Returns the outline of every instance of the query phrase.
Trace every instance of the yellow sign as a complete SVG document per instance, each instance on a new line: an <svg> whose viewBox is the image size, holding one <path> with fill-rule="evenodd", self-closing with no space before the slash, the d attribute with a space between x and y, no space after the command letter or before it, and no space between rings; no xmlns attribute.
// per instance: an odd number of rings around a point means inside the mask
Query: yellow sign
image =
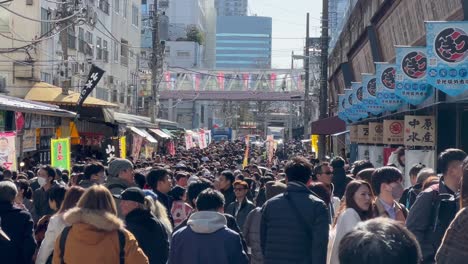
<svg viewBox="0 0 468 264"><path fill-rule="evenodd" d="M120 158L124 158L125 160L126 156L126 136L123 136L119 138L120 148Z"/></svg>
<svg viewBox="0 0 468 264"><path fill-rule="evenodd" d="M318 142L319 136L317 135L311 135L311 143L312 151L318 153Z"/></svg>

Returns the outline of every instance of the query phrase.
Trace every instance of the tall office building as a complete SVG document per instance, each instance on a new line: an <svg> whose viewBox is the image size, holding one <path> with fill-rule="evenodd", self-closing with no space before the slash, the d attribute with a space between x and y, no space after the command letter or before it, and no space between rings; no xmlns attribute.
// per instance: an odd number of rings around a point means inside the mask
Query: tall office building
<svg viewBox="0 0 468 264"><path fill-rule="evenodd" d="M271 67L272 30L272 18L268 17L248 16L226 16L217 18L216 37L216 68L223 68L236 69L240 68L263 69Z"/></svg>
<svg viewBox="0 0 468 264"><path fill-rule="evenodd" d="M217 14L219 17L224 16L247 16L248 12L248 0L216 0L215 7L216 5Z"/></svg>

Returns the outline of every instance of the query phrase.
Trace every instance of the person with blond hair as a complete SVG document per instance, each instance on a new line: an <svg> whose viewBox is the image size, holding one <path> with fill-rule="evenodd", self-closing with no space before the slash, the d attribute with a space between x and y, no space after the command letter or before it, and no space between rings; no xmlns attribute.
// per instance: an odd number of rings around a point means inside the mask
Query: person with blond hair
<svg viewBox="0 0 468 264"><path fill-rule="evenodd" d="M139 246L137 241L133 235L129 231L125 229L123 221L118 218L116 206L113 197L110 192L106 187L100 185L96 185L89 188L79 200L76 208L71 209L64 214L64 220L70 226L65 228L60 236L56 239L53 257L53 264L65 263L69 264L82 263L99 263L103 264L128 263L136 264L145 263L149 263L147 257Z"/></svg>

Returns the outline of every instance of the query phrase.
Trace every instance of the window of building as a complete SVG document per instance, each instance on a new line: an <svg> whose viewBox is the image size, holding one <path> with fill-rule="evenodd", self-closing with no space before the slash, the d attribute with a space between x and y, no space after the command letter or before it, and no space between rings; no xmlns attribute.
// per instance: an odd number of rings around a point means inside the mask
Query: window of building
<svg viewBox="0 0 468 264"><path fill-rule="evenodd" d="M121 39L121 44L122 42L121 49L121 64L125 66L128 66L129 48L128 50L128 41L124 39Z"/></svg>
<svg viewBox="0 0 468 264"><path fill-rule="evenodd" d="M92 58L94 53L94 49L93 34L91 32L87 31L85 37L85 39L88 44L89 45L85 45L85 54L91 56Z"/></svg>
<svg viewBox="0 0 468 264"><path fill-rule="evenodd" d="M104 13L109 14L109 2L106 0L98 0L98 8L104 12Z"/></svg>
<svg viewBox="0 0 468 264"><path fill-rule="evenodd" d="M76 49L76 36L75 27L71 27L67 30L68 36L68 48L72 49Z"/></svg>
<svg viewBox="0 0 468 264"><path fill-rule="evenodd" d="M44 36L50 35L50 34L52 30L52 23L48 22L41 22L41 35ZM41 8L41 20L49 20L51 19L51 15L49 11L47 9L43 8Z"/></svg>
<svg viewBox="0 0 468 264"><path fill-rule="evenodd" d="M109 60L108 44L109 43L105 40L103 40L103 49L102 47L103 53L103 57L105 63L106 61L106 64Z"/></svg>
<svg viewBox="0 0 468 264"><path fill-rule="evenodd" d="M120 55L119 48L119 43L118 45L117 41L113 41L113 59L116 63L117 62L119 61L119 53Z"/></svg>
<svg viewBox="0 0 468 264"><path fill-rule="evenodd" d="M132 24L136 26L138 26L139 22L139 10L137 6L133 4L132 5Z"/></svg>
<svg viewBox="0 0 468 264"><path fill-rule="evenodd" d="M114 0L114 12L119 13L120 5L120 0Z"/></svg>
<svg viewBox="0 0 468 264"><path fill-rule="evenodd" d="M112 90L111 97L111 102L113 103L117 103L118 95L118 91L116 90Z"/></svg>
<svg viewBox="0 0 468 264"><path fill-rule="evenodd" d="M41 72L40 74L41 78L41 81L44 82L48 83L52 83L52 77L50 73Z"/></svg>
<svg viewBox="0 0 468 264"><path fill-rule="evenodd" d="M79 29L78 36L78 50L79 52L83 52L84 53L85 40L84 35L84 29L80 27Z"/></svg>
<svg viewBox="0 0 468 264"><path fill-rule="evenodd" d="M190 56L190 52L188 51L177 51L176 55L178 56L176 57L188 57Z"/></svg>
<svg viewBox="0 0 468 264"><path fill-rule="evenodd" d="M128 6L128 0L123 0L123 17L126 18L127 18Z"/></svg>
<svg viewBox="0 0 468 264"><path fill-rule="evenodd" d="M102 58L102 48L101 44L102 40L100 37L97 37L96 40L96 58L97 60L101 60Z"/></svg>

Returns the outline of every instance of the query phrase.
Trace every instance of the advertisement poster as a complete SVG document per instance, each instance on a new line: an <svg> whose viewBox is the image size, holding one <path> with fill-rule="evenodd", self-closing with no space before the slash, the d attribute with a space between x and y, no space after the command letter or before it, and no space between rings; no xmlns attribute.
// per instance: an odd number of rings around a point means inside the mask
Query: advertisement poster
<svg viewBox="0 0 468 264"><path fill-rule="evenodd" d="M404 121L400 120L384 120L383 123L383 144L390 145L403 145L404 141Z"/></svg>
<svg viewBox="0 0 468 264"><path fill-rule="evenodd" d="M26 152L34 151L37 149L36 144L37 140L36 133L36 131L32 129L30 130L25 130L23 136L23 150L21 151Z"/></svg>
<svg viewBox="0 0 468 264"><path fill-rule="evenodd" d="M153 152L155 151L154 147L149 145L145 145L145 158L147 159L151 159L152 157Z"/></svg>
<svg viewBox="0 0 468 264"><path fill-rule="evenodd" d="M0 166L1 166L9 170L17 170L16 157L16 133L14 132L1 132L0 135Z"/></svg>
<svg viewBox="0 0 468 264"><path fill-rule="evenodd" d="M375 75L371 74L362 74L363 96L363 100L362 100L364 108L370 113L374 115L378 115L384 112L385 110L384 106L378 104L376 94L377 90L376 85L377 80Z"/></svg>
<svg viewBox="0 0 468 264"><path fill-rule="evenodd" d="M449 22L426 22L426 37L428 62L427 77L428 83L434 87L451 96L456 96L461 94L467 90L468 78L468 62L467 58L468 54L468 21L451 21Z"/></svg>
<svg viewBox="0 0 468 264"><path fill-rule="evenodd" d="M382 63L375 63L376 70L377 86L376 96L377 98L377 103L383 106L386 111L394 111L399 109L403 105L403 100L395 95L395 82L396 68L394 64Z"/></svg>
<svg viewBox="0 0 468 264"><path fill-rule="evenodd" d="M71 155L70 142L70 138L61 138L59 139L51 139L51 166L54 167L58 168L62 170L66 170L65 169L70 171L71 165Z"/></svg>
<svg viewBox="0 0 468 264"><path fill-rule="evenodd" d="M397 67L396 84L395 94L407 103L414 105L418 105L425 101L432 93L432 87L427 82L426 76L427 68L427 64L426 47L396 47L396 63Z"/></svg>
<svg viewBox="0 0 468 264"><path fill-rule="evenodd" d="M369 125L369 134L368 143L371 144L382 144L383 140L383 125L382 123L374 122L370 122Z"/></svg>
<svg viewBox="0 0 468 264"><path fill-rule="evenodd" d="M139 159L140 154L142 145L143 143L143 137L140 136L136 134L133 134L132 151L132 157L135 159Z"/></svg>
<svg viewBox="0 0 468 264"><path fill-rule="evenodd" d="M435 120L434 116L414 116L406 115L404 122L404 146L416 146L433 147L435 144Z"/></svg>

